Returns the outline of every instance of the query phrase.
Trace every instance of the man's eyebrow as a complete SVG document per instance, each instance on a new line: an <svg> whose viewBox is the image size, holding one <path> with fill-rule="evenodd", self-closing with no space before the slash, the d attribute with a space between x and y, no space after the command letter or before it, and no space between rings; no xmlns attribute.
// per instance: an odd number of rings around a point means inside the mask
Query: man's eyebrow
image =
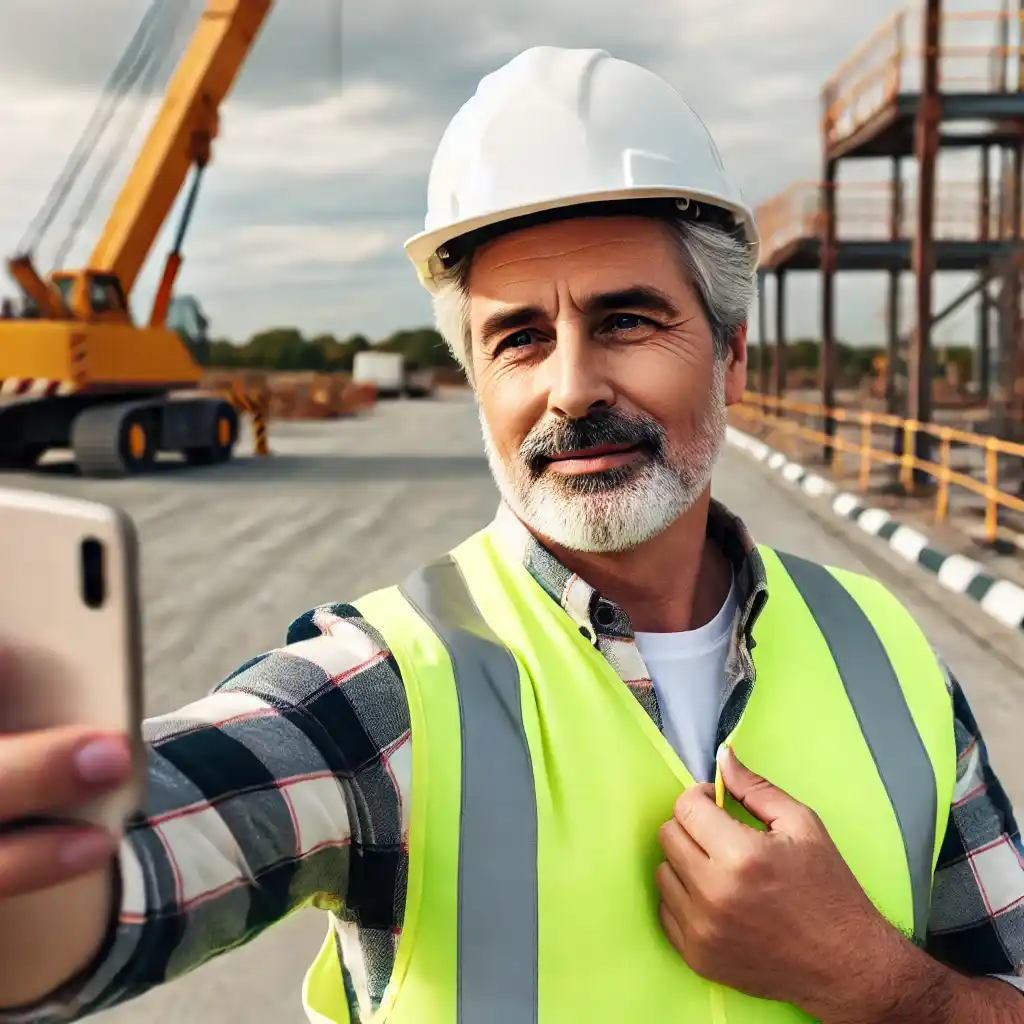
<svg viewBox="0 0 1024 1024"><path fill-rule="evenodd" d="M543 318L545 314L544 310L535 306L518 306L494 312L486 317L481 326L481 338L485 343L494 337L507 331L528 326Z"/></svg>
<svg viewBox="0 0 1024 1024"><path fill-rule="evenodd" d="M678 316L681 312L669 297L656 289L646 286L634 286L627 288L613 291L597 293L587 297L580 303L586 313L605 312L624 309L644 310L669 316Z"/></svg>
<svg viewBox="0 0 1024 1024"><path fill-rule="evenodd" d="M581 303L584 312L590 314L625 309L643 310L671 317L679 317L680 311L667 295L649 286L632 286L625 289L596 293L585 298ZM545 310L537 306L524 305L496 311L486 317L481 326L481 339L485 344L496 336L515 329L529 326L548 315Z"/></svg>

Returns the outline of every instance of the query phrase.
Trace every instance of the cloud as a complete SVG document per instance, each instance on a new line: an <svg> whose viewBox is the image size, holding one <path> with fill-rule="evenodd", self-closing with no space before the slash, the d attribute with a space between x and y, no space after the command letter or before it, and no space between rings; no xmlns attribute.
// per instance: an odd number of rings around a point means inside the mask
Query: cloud
<svg viewBox="0 0 1024 1024"><path fill-rule="evenodd" d="M426 117L410 115L401 109L404 91L383 84L361 81L343 94L307 104L275 108L237 106L218 145L218 166L255 177L282 174L294 177L299 188L303 179L325 179L351 173L370 175L395 168L428 164L436 141L433 124Z"/></svg>
<svg viewBox="0 0 1024 1024"><path fill-rule="evenodd" d="M421 228L429 160L445 125L484 75L527 46L545 44L602 48L651 68L680 90L705 120L749 202L761 202L795 179L816 178L820 172L820 89L828 74L894 9L891 0L863 0L852 6L821 0L592 0L587 5L543 0L431 0L379 0L341 5L341 0L277 0L224 109L213 161L205 177L179 286L205 305L216 332L242 337L270 323L295 323L307 330L363 331L377 335L427 318L430 308L401 249L403 240ZM0 9L0 135L6 156L0 164L0 252L12 250L88 120L104 82L131 37L144 6L137 0L3 0ZM842 282L839 295L840 327L846 337L879 338L884 289L864 278ZM125 114L138 129L85 225L70 259L84 261L159 100L157 95ZM818 328L812 280L791 288L794 333ZM137 287L138 308L145 310L171 236L167 226ZM179 16L178 53L205 0L164 0L164 15ZM881 179L889 172L877 165L860 173ZM54 227L51 254L68 217Z"/></svg>
<svg viewBox="0 0 1024 1024"><path fill-rule="evenodd" d="M246 225L218 240L218 244L206 244L201 249L202 258L212 264L220 261L226 277L255 272L291 273L294 269L303 275L320 270L336 273L353 264L359 264L392 251L400 235L379 228L369 232L346 226L329 226L309 224L299 225Z"/></svg>

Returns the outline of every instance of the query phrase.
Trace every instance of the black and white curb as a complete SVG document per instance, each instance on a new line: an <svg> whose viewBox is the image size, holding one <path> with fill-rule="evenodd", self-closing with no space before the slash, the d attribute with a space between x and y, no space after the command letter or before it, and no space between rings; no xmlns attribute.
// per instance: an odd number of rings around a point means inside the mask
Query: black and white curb
<svg viewBox="0 0 1024 1024"><path fill-rule="evenodd" d="M727 427L727 442L779 474L788 482L815 499L827 500L834 513L857 524L863 531L884 541L898 555L935 575L941 585L952 591L973 598L989 616L1012 629L1024 630L1024 587L989 575L982 564L958 554L947 554L932 547L927 537L916 530L898 522L885 510L864 506L858 496L838 490L832 482L790 460L783 454L744 432Z"/></svg>

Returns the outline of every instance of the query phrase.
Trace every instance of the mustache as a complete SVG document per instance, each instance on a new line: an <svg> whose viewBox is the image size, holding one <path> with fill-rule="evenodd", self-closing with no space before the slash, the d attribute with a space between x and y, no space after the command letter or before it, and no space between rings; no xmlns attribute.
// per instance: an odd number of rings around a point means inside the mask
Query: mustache
<svg viewBox="0 0 1024 1024"><path fill-rule="evenodd" d="M533 475L539 475L550 460L566 452L609 446L627 446L640 448L656 459L663 457L667 440L665 432L661 425L649 417L604 410L576 420L549 420L537 425L527 436L520 447L520 458Z"/></svg>

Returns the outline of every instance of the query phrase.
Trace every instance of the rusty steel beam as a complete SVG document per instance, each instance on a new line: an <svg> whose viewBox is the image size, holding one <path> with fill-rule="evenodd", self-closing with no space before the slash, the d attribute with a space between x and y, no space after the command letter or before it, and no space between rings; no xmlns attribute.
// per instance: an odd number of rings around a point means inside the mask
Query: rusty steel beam
<svg viewBox="0 0 1024 1024"><path fill-rule="evenodd" d="M897 370L903 355L899 330L900 308L900 292L901 272L893 269L888 276L888 290L886 310L887 318L886 358L884 372L884 396L886 412L893 415L900 414L903 396L897 386Z"/></svg>
<svg viewBox="0 0 1024 1024"><path fill-rule="evenodd" d="M990 299L987 278L979 294L978 319L978 328L974 374L979 396L985 403L989 400L991 385L991 368ZM989 241L992 205L991 188L991 147L987 145L980 150L981 160L980 172L981 188L979 211L979 241Z"/></svg>
<svg viewBox="0 0 1024 1024"><path fill-rule="evenodd" d="M1013 259L1004 259L998 263L1000 280L995 303L997 314L990 400L990 417L992 425L992 432L998 436L1006 436L1011 392L1012 362L1010 358L1012 329L1011 323L1012 311L1011 280L1015 271ZM999 194L998 202L999 216L999 234L1002 239L1013 238L1012 184L1011 180L1010 151L1004 148L1000 153Z"/></svg>
<svg viewBox="0 0 1024 1024"><path fill-rule="evenodd" d="M766 290L767 274L762 271L758 275L758 389L762 396L768 394L769 368L767 349L767 303Z"/></svg>
<svg viewBox="0 0 1024 1024"><path fill-rule="evenodd" d="M1007 389L1010 409L1013 414L1015 424L1021 408L1021 387L1024 376L1024 351L1021 310L1021 301L1024 290L1019 260L1013 260L1008 300L1010 309L1008 347L1009 376ZM1022 208L1024 201L1022 190L1022 176L1024 172L1024 147L1019 141L1012 152L1011 161L1012 173L1010 198L1011 228L1015 240L1021 239L1022 221Z"/></svg>
<svg viewBox="0 0 1024 1024"><path fill-rule="evenodd" d="M834 332L835 310L835 279L837 255L836 194L836 161L829 158L827 151L827 135L824 143L826 148L823 180L821 240L821 340L819 354L819 379L822 405L830 409L835 407L835 339ZM822 426L827 439L823 448L823 460L826 465L831 465L834 459L834 447L831 441L836 431L835 419L827 415Z"/></svg>
<svg viewBox="0 0 1024 1024"><path fill-rule="evenodd" d="M1008 84L1007 75L1011 41L1010 34L1010 0L1003 0L1000 12L1002 16L999 21L999 36L995 52L990 58L996 69L995 76L997 85L996 92L1006 92Z"/></svg>
<svg viewBox="0 0 1024 1024"><path fill-rule="evenodd" d="M979 398L986 403L990 402L992 373L991 342L991 314L992 304L987 281L979 294L978 317L978 329L976 347L976 362L974 373Z"/></svg>
<svg viewBox="0 0 1024 1024"><path fill-rule="evenodd" d="M775 274L776 288L776 321L775 344L774 381L774 394L780 398L784 396L786 385L787 368L786 315L785 292L786 274L785 270L777 270Z"/></svg>
<svg viewBox="0 0 1024 1024"><path fill-rule="evenodd" d="M1013 317L1013 378L1010 383L1011 404L1016 416L1016 427L1021 418L1021 404L1024 399L1024 320L1021 316L1021 297L1024 292L1024 283L1021 279L1021 264L1019 259L1014 259ZM1021 179L1024 174L1024 142L1018 137L1014 152L1014 177L1011 201L1013 212L1014 241L1018 246L1021 240L1022 220L1024 201L1024 183ZM1017 48L1017 92L1024 92L1024 49ZM1017 0L1017 26L1024 26L1024 0Z"/></svg>
<svg viewBox="0 0 1024 1024"><path fill-rule="evenodd" d="M992 359L989 407L993 434L1010 437L1016 373L1016 355L1020 342L1020 268L1016 256L1000 262L1000 286L994 304L997 310L995 351ZM1001 148L999 183L999 236L1019 243L1021 220L1021 161L1020 138L1013 145ZM1010 91L1020 91L1022 86L1021 66L1019 60L1017 68L1008 68L1010 81L1003 87ZM1018 0L1016 7L1020 16L1022 3Z"/></svg>
<svg viewBox="0 0 1024 1024"><path fill-rule="evenodd" d="M925 0L922 39L923 63L922 81L915 127L915 151L918 173L916 221L912 250L912 264L915 276L915 330L909 354L908 418L920 422L930 422L932 415L933 356L931 338L933 275L935 266L934 239L935 187L941 111L939 88L939 59L941 0ZM922 432L916 432L918 457L928 459L932 440ZM923 474L918 474L916 482L923 482Z"/></svg>
<svg viewBox="0 0 1024 1024"><path fill-rule="evenodd" d="M1009 407L1013 414L1013 436L1019 436L1022 395L1024 387L1024 324L1021 313L1021 302L1024 284L1019 256L1012 261L1013 269L1009 298L1010 302L1009 344L1010 348L1008 389ZM1022 231L1022 207L1024 200L1024 184L1021 179L1024 174L1024 143L1019 136L1012 150L1012 177L1010 198L1012 239L1019 247ZM1024 51L1018 47L1015 73L1015 87L1017 92L1024 91ZM1017 0L1017 26L1024 24L1024 0Z"/></svg>
<svg viewBox="0 0 1024 1024"><path fill-rule="evenodd" d="M933 329L940 324L963 306L972 298L984 289L987 284L995 277L997 272L993 269L988 268L981 271L978 279L965 287L962 291L931 317L930 325ZM907 345L912 342L914 333L912 332L900 340L901 345Z"/></svg>
<svg viewBox="0 0 1024 1024"><path fill-rule="evenodd" d="M994 433L1002 437L1013 437L1018 429L1015 423L1015 394L1022 369L1019 364L1021 343L1021 252L999 262L1001 280L996 305L998 312L994 365L992 371L990 406ZM1003 153L1000 193L1000 232L1004 238L1020 238L1022 196L1021 181L1022 161L1020 147Z"/></svg>
<svg viewBox="0 0 1024 1024"><path fill-rule="evenodd" d="M884 382L885 408L888 413L895 414L902 410L896 383L896 368L903 355L899 331L900 309L900 289L901 273L898 269L889 272L887 312L887 352ZM900 156L893 156L891 171L891 198L889 222L889 237L893 240L899 240L902 232L903 208L902 166Z"/></svg>

